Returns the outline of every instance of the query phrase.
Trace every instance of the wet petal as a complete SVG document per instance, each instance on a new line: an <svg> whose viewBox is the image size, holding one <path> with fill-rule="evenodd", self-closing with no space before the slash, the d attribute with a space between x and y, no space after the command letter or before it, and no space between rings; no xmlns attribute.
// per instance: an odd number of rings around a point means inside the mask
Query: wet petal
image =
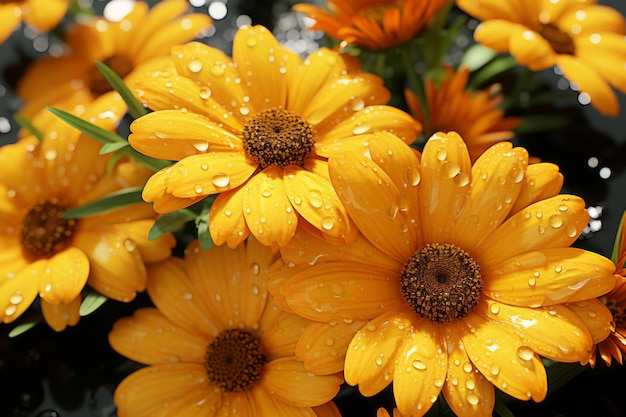
<svg viewBox="0 0 626 417"><path fill-rule="evenodd" d="M115 322L112 330L109 334L109 343L119 353L135 361L146 364L152 364L186 362L202 363L208 346L208 339L187 331L183 328L177 326L154 308L142 308L135 311L132 317L123 318Z"/></svg>
<svg viewBox="0 0 626 417"><path fill-rule="evenodd" d="M575 41L577 56L604 78L610 84L622 92L626 92L626 72L623 64L626 59L626 41L623 35L608 33L594 33L588 36L577 37ZM616 46L621 49L615 50Z"/></svg>
<svg viewBox="0 0 626 417"><path fill-rule="evenodd" d="M58 332L65 330L69 326L73 326L77 324L80 318L79 311L82 300L82 298L79 294L75 299L68 303L51 304L44 299L41 300L41 308L43 316L47 324L54 330Z"/></svg>
<svg viewBox="0 0 626 417"><path fill-rule="evenodd" d="M466 146L461 137L455 132L444 133L440 131L431 137L426 144L421 158L421 182L419 188L420 208L423 230L423 237L425 242L443 242L448 240L452 230L456 227L458 219L469 196L471 191L472 174L470 157Z"/></svg>
<svg viewBox="0 0 626 417"><path fill-rule="evenodd" d="M496 267L483 270L483 291L492 298L515 305L532 307L545 306L577 301L597 297L611 290L614 284L613 276L614 264L608 259L595 253L575 248L556 248L530 252L513 257Z"/></svg>
<svg viewBox="0 0 626 417"><path fill-rule="evenodd" d="M309 321L297 315L285 312L281 310L272 303L267 306L257 330L262 334L261 343L264 349L264 354L268 360L273 360L280 357L293 356L296 349L296 346Z"/></svg>
<svg viewBox="0 0 626 417"><path fill-rule="evenodd" d="M90 261L86 255L81 249L74 247L69 247L48 259L43 274L39 276L39 292L40 296L51 304L66 303L71 303L81 293L90 274Z"/></svg>
<svg viewBox="0 0 626 417"><path fill-rule="evenodd" d="M398 348L407 334L412 330L415 317L408 309L395 309L395 311L388 311L372 319L359 330L352 340L346 352L345 367L345 374L346 382L351 385L358 385L361 393L366 396L372 396L383 390L391 382L397 360Z"/></svg>
<svg viewBox="0 0 626 417"><path fill-rule="evenodd" d="M398 409L403 415L423 416L435 402L444 384L447 370L447 353L443 331L439 324L425 320L419 320L412 331L404 339L398 353L393 379L394 383L393 390Z"/></svg>
<svg viewBox="0 0 626 417"><path fill-rule="evenodd" d="M123 242L126 249L131 251L136 249L140 253L141 257L145 263L151 263L164 260L171 256L172 249L176 244L175 238L172 234L167 233L156 239L148 240L148 234L154 224L154 220L143 220L126 223L121 223L114 226L124 235L128 238Z"/></svg>
<svg viewBox="0 0 626 417"><path fill-rule="evenodd" d="M534 203L557 195L561 190L564 180L563 176L559 171L558 165L542 162L540 163L532 164L527 167L526 173L520 192L511 209L509 215L515 214L520 210Z"/></svg>
<svg viewBox="0 0 626 417"><path fill-rule="evenodd" d="M273 392L268 390L265 386L259 385L251 388L251 393L254 402L257 415L270 416L316 417L315 412L309 407L294 406L286 403L275 396Z"/></svg>
<svg viewBox="0 0 626 417"><path fill-rule="evenodd" d="M603 302L597 299L589 299L571 303L566 303L564 306L575 314L585 325L590 332L591 337L594 344L599 343L607 338L611 332L612 326L613 316L611 312Z"/></svg>
<svg viewBox="0 0 626 417"><path fill-rule="evenodd" d="M150 417L169 417L173 415L180 417L211 417L215 415L216 407L219 407L223 393L210 387L200 385L190 389L179 396L172 398Z"/></svg>
<svg viewBox="0 0 626 417"><path fill-rule="evenodd" d="M555 64L556 54L548 40L535 31L519 26L510 33L509 46L509 51L515 58L519 64L525 66L534 71L537 71L550 68Z"/></svg>
<svg viewBox="0 0 626 417"><path fill-rule="evenodd" d="M212 204L209 214L209 227L212 239L215 245L221 245L225 243L231 248L235 248L250 235L250 231L245 220L243 206L243 187L231 191L220 193Z"/></svg>
<svg viewBox="0 0 626 417"><path fill-rule="evenodd" d="M448 363L446 381L443 387L443 393L447 403L456 415L472 417L491 417L495 402L495 391L493 386L470 361L459 335L455 333L449 328L444 326L446 343L448 354ZM494 367L491 371L499 374L499 367Z"/></svg>
<svg viewBox="0 0 626 417"><path fill-rule="evenodd" d="M282 172L278 167L270 166L261 171L247 182L241 191L244 216L249 229L259 242L267 246L277 245L283 248L289 241L295 232L298 222L297 216L286 194Z"/></svg>
<svg viewBox="0 0 626 417"><path fill-rule="evenodd" d="M265 365L260 383L266 388L269 393L276 396L286 403L294 406L303 407L317 406L332 400L339 390L339 385L343 382L343 378L337 374L322 376L317 376L305 369L303 363L299 361L294 357L284 357L270 362Z"/></svg>

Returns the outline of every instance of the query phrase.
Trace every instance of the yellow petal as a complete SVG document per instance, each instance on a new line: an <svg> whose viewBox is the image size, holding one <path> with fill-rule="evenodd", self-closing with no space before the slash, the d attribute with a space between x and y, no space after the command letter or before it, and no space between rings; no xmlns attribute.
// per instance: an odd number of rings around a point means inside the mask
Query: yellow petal
<svg viewBox="0 0 626 417"><path fill-rule="evenodd" d="M439 324L425 320L420 320L416 324L414 329L404 338L397 357L395 371L393 377L393 391L398 409L403 415L422 416L429 410L436 400L444 384L448 366L446 349L443 331Z"/></svg>
<svg viewBox="0 0 626 417"><path fill-rule="evenodd" d="M551 67L555 64L556 54L548 40L538 33L522 26L519 26L510 33L509 44L509 51L520 65L526 66L532 70L537 71L547 69Z"/></svg>
<svg viewBox="0 0 626 417"><path fill-rule="evenodd" d="M406 336L412 330L415 319L414 314L406 309L395 309L395 311L387 311L371 320L360 329L352 339L346 352L345 367L344 371L347 384L358 385L361 393L366 396L375 395L391 383L397 361L398 347Z"/></svg>
<svg viewBox="0 0 626 417"><path fill-rule="evenodd" d="M331 400L336 395L343 380L341 376L337 374L322 376L317 376L306 370L302 362L297 361L295 357L285 357L268 362L264 368L260 383L270 392L284 402L297 407L308 407L321 405Z"/></svg>
<svg viewBox="0 0 626 417"><path fill-rule="evenodd" d="M597 299L589 299L571 303L566 303L564 306L575 314L585 325L589 331L594 344L598 344L607 338L611 332L612 327L612 323L614 319L611 312L603 302Z"/></svg>
<svg viewBox="0 0 626 417"><path fill-rule="evenodd" d="M276 396L272 392L262 385L253 387L250 391L254 404L255 415L268 416L312 417L316 416L315 412L309 407L294 406L286 403Z"/></svg>
<svg viewBox="0 0 626 417"><path fill-rule="evenodd" d="M419 187L420 213L423 230L423 237L425 242L443 242L448 240L457 223L471 191L472 174L470 157L466 146L461 137L455 132L444 133L439 131L427 141L422 154L421 165L421 182Z"/></svg>
<svg viewBox="0 0 626 417"><path fill-rule="evenodd" d="M534 203L557 195L561 190L564 178L557 165L550 163L542 162L540 163L532 164L527 167L526 174L520 192L511 209L509 215L515 214L520 210Z"/></svg>
<svg viewBox="0 0 626 417"><path fill-rule="evenodd" d="M472 417L491 417L495 401L495 389L472 363L465 350L459 334L454 333L448 326L443 326L445 331L445 337L448 354L448 363L446 381L442 390L447 403L456 415ZM494 368L494 372L498 372L498 368Z"/></svg>
<svg viewBox="0 0 626 417"><path fill-rule="evenodd" d="M86 255L81 249L74 247L70 247L56 254L47 260L47 264L43 273L39 278L39 292L40 296L51 304L66 303L71 303L81 293L90 274L90 261Z"/></svg>
<svg viewBox="0 0 626 417"><path fill-rule="evenodd" d="M179 363L175 364L162 364L143 368L133 373L122 381L115 390L114 399L119 417L145 417L152 416L157 412L166 407L170 401L181 396L195 388L202 387L206 388L208 402L215 406L219 405L219 394L209 385L204 367L201 363Z"/></svg>
<svg viewBox="0 0 626 417"><path fill-rule="evenodd" d="M478 2L471 0L457 0L458 6L471 15L481 20L487 20L503 18L509 18L512 20L518 16L514 2L506 2L485 0Z"/></svg>
<svg viewBox="0 0 626 417"><path fill-rule="evenodd" d="M305 367L312 372L319 375L326 375L344 371L344 361L348 346L354 336L360 328L364 326L367 322L360 320L355 320L349 323L341 322L322 323L310 322L300 337L296 346L295 352L297 357L304 362Z"/></svg>
<svg viewBox="0 0 626 417"><path fill-rule="evenodd" d="M66 0L53 0L49 1L43 0L28 0L28 6L29 4L28 12L24 14L24 20L28 25L33 26L40 32L46 32L52 30L61 21L67 10L70 3Z"/></svg>
<svg viewBox="0 0 626 417"><path fill-rule="evenodd" d="M474 32L474 39L485 46L502 53L509 53L509 42L514 33L525 30L523 26L502 19L486 20L479 24Z"/></svg>
<svg viewBox="0 0 626 417"><path fill-rule="evenodd" d="M8 3L10 4L0 5L0 20L4 23L0 28L0 42L4 42L15 30L22 21L21 7L16 3Z"/></svg>
<svg viewBox="0 0 626 417"><path fill-rule="evenodd" d="M618 10L607 5L594 5L584 6L584 14L581 19L581 15L576 7L570 9L568 13L564 13L559 20L559 27L568 29L572 34L577 27L580 31L581 26L584 33L591 33L614 32L617 34L623 35L626 28L623 15Z"/></svg>
<svg viewBox="0 0 626 417"><path fill-rule="evenodd" d="M221 404L220 397L223 393L209 386L204 386L200 385L192 388L180 395L172 398L159 409L154 412L150 417L169 417L173 415L180 417L202 417L213 416L216 408Z"/></svg>
<svg viewBox="0 0 626 417"><path fill-rule="evenodd" d="M588 36L581 37L577 37L575 41L577 56L604 78L610 84L622 92L626 92L626 71L623 70L623 63L626 58L626 42L623 35L607 33L602 33L602 35L596 33ZM615 44L622 47L620 50L614 50Z"/></svg>
<svg viewBox="0 0 626 417"><path fill-rule="evenodd" d="M232 417L234 409L238 415L242 417L254 417L255 408L254 400L250 391L242 391L244 392L226 394L222 396L221 403L216 412L214 417Z"/></svg>
<svg viewBox="0 0 626 417"><path fill-rule="evenodd" d="M109 343L119 353L135 361L146 364L188 362L202 363L210 340L206 337L189 332L170 321L155 308L143 308L135 311L132 317L124 318L117 321L109 335Z"/></svg>
<svg viewBox="0 0 626 417"><path fill-rule="evenodd" d="M547 391L547 379L545 369L541 361L534 351L527 346L523 345L522 340L507 329L497 324L486 321L471 311L464 319L445 325L451 327L450 331L458 334L462 341L466 352L473 364L487 380L506 393L520 400L534 399L537 403L545 398Z"/></svg>
<svg viewBox="0 0 626 417"><path fill-rule="evenodd" d="M313 409L316 417L341 417L341 414L338 408L334 402L329 402L325 404L314 408Z"/></svg>
<svg viewBox="0 0 626 417"><path fill-rule="evenodd" d="M225 243L231 248L235 248L250 235L250 231L245 220L243 206L243 187L231 191L220 193L212 204L209 215L209 227L212 239L215 245L221 245Z"/></svg>
<svg viewBox="0 0 626 417"><path fill-rule="evenodd" d="M280 357L293 356L296 349L296 346L309 321L297 315L285 312L279 309L272 303L271 303L263 315L258 331L262 334L261 341L267 360L272 360Z"/></svg>
<svg viewBox="0 0 626 417"><path fill-rule="evenodd" d="M148 240L148 234L154 224L154 220L144 220L125 223L120 223L115 226L121 233L128 237L124 240L124 244L127 250L138 250L144 262L149 263L158 262L166 259L171 255L172 249L176 244L175 238L171 233L167 233L156 239Z"/></svg>
<svg viewBox="0 0 626 417"><path fill-rule="evenodd" d="M46 259L42 259L28 265L9 279L4 279L0 286L0 320L5 323L10 323L22 315L33 302L38 294L40 278L44 273L47 263Z"/></svg>
<svg viewBox="0 0 626 417"><path fill-rule="evenodd" d="M597 297L604 294L612 289L614 285L613 273L614 265L609 259L595 253L575 248L555 248L524 253L507 260L496 267L483 270L483 290L485 294L500 301L520 306L538 307L577 301Z"/></svg>
<svg viewBox="0 0 626 417"><path fill-rule="evenodd" d="M47 324L54 330L58 332L65 330L69 326L73 326L77 324L80 318L79 311L82 300L82 298L79 294L75 299L68 303L51 304L44 299L41 300L41 308L43 316Z"/></svg>
<svg viewBox="0 0 626 417"><path fill-rule="evenodd" d="M472 255L480 265L482 270L486 271L511 258L522 253L553 248L568 247L576 240L587 224L589 216L583 200L579 197L568 195L558 195L533 204L519 211L510 217L483 242Z"/></svg>

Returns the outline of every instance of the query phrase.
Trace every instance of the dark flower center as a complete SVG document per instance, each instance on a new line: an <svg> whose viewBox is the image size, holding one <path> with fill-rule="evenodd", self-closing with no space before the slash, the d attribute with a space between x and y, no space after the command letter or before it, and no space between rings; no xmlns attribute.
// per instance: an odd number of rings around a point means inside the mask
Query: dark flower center
<svg viewBox="0 0 626 417"><path fill-rule="evenodd" d="M62 214L68 209L68 205L62 203L56 198L36 204L24 217L21 231L23 247L32 255L36 257L46 257L54 254L64 249L72 236L76 225L76 220L62 218Z"/></svg>
<svg viewBox="0 0 626 417"><path fill-rule="evenodd" d="M413 255L406 264L401 276L401 294L418 316L437 323L444 323L454 321L464 317L477 306L482 290L482 282L479 267L473 259L463 250L453 244L428 244Z"/></svg>
<svg viewBox="0 0 626 417"><path fill-rule="evenodd" d="M283 168L289 165L303 166L305 160L313 149L314 143L312 130L309 124L294 112L277 108L263 110L245 124L243 132L243 145L245 152L259 164L262 169L272 165Z"/></svg>
<svg viewBox="0 0 626 417"><path fill-rule="evenodd" d="M260 341L247 331L238 329L230 329L220 332L207 348L204 364L211 384L222 388L228 392L239 392L245 390L259 380L266 361L265 357L261 351Z"/></svg>
<svg viewBox="0 0 626 417"><path fill-rule="evenodd" d="M570 35L563 31L553 24L547 23L546 24L538 22L530 26L531 29L538 33L549 42L553 50L558 54L575 55L575 46Z"/></svg>
<svg viewBox="0 0 626 417"><path fill-rule="evenodd" d="M88 88L94 96L99 96L113 90L111 86L99 69L95 65L89 70L88 77ZM113 70L120 78L123 78L133 70L133 64L131 60L125 56L121 55L113 55L102 62Z"/></svg>

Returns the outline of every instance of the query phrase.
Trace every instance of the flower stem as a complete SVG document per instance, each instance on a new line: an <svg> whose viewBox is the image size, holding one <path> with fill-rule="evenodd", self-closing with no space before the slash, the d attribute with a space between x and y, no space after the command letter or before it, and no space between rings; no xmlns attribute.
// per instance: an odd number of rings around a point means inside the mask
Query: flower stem
<svg viewBox="0 0 626 417"><path fill-rule="evenodd" d="M426 120L428 117L428 110L422 77L417 72L411 58L411 54L410 41L399 47L399 50L407 78L409 87L416 95L421 103L423 115Z"/></svg>

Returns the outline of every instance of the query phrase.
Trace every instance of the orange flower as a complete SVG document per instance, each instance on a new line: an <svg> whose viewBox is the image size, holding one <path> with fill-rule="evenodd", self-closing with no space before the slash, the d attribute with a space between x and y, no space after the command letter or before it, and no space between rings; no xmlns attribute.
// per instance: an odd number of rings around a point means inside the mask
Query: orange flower
<svg viewBox="0 0 626 417"><path fill-rule="evenodd" d="M266 246L285 246L293 235L298 224L303 224L313 231L329 239L348 241L354 234L354 230L329 180L327 159L348 150L366 151L366 144L360 135L367 132L392 131L408 143L415 141L421 127L410 115L386 104L390 94L379 77L363 72L355 59L325 48L319 50L303 60L296 54L279 44L268 30L260 26L247 26L239 29L234 40L232 60L219 50L197 42L173 48L172 57L176 70L152 74L138 80L136 87L139 97L154 111L131 123L130 145L141 152L157 158L180 161L156 173L147 181L143 195L146 201L153 202L156 212L171 212L195 203L212 194L218 194L209 214L210 232L215 243L235 247L251 233Z"/></svg>
<svg viewBox="0 0 626 417"><path fill-rule="evenodd" d="M420 161L401 141L372 137L368 140L371 159L350 153L329 160L330 177L351 218L362 232L353 243L339 247L329 245L301 229L289 246L281 250L282 259L272 267L270 289L293 312L321 323L349 323L363 319L366 323L355 333L345 353L344 372L347 384L358 385L362 395L375 395L392 382L397 407L403 415L424 416L441 392L456 415L491 416L495 400L494 386L517 399L543 401L547 391L546 372L539 356L562 362L586 361L593 346L592 333L583 321L563 304L593 300L613 287L613 262L597 254L570 246L588 223L588 215L583 200L573 195L555 195L519 208L516 200L533 201L530 180L526 181L528 152L505 141L492 146L472 164L466 147L459 134L438 132L427 141ZM589 302L586 314L602 315L607 307ZM545 180L541 189L547 194L553 180Z"/></svg>
<svg viewBox="0 0 626 417"><path fill-rule="evenodd" d="M56 27L65 15L68 7L72 0L11 0L0 2L0 23L0 44L6 40L16 29L23 22L41 32L46 32Z"/></svg>
<svg viewBox="0 0 626 417"><path fill-rule="evenodd" d="M189 7L187 0L167 0L158 3L150 10L145 2L139 1L133 4L133 8L125 17L116 22L98 17L87 23L74 23L68 30L65 41L68 45L67 53L59 57L48 56L35 61L20 79L17 88L18 95L25 103L20 113L43 130L53 116L48 112L39 112L45 106L57 107L82 117L86 105L101 95L117 95L95 66L94 61L101 61L113 69L129 86L137 76L147 71L159 70L169 63L169 53L172 46L192 39L211 24L210 18L202 14L184 14Z"/></svg>
<svg viewBox="0 0 626 417"><path fill-rule="evenodd" d="M54 329L59 331L78 322L81 294L86 284L107 297L126 302L134 299L136 292L144 290L146 278L145 263L159 261L169 257L175 242L173 236L167 235L154 241L148 241L147 235L154 222L155 214L149 205L141 203L79 219L66 219L61 216L66 210L98 200L111 193L128 187L142 186L151 171L139 167L131 161L120 161L115 165L111 174L106 174L112 156L98 154L101 144L92 139L80 136L79 132L57 119L56 123L51 124L41 144L33 136L0 148L0 244L3 249L0 254L0 321L7 323L13 322L40 296L44 319ZM90 121L103 126L111 125L111 116L95 102L91 110L95 116ZM119 99L117 110L125 108L123 102Z"/></svg>
<svg viewBox="0 0 626 417"><path fill-rule="evenodd" d="M402 44L410 40L423 30L430 22L433 16L446 4L446 0L328 0L326 5L330 12L320 7L304 3L300 3L293 6L293 10L304 13L316 22L310 28L326 32L330 37L348 44L352 44L373 50L384 49Z"/></svg>
<svg viewBox="0 0 626 417"><path fill-rule="evenodd" d="M626 72L623 65L626 60L626 25L624 17L617 11L607 6L595 5L596 1L562 0L557 2L540 0L512 0L505 2L498 0L456 0L457 6L482 21L473 35L477 41L500 52L509 52L522 65L536 71L558 66L565 76L582 92L588 95L593 106L605 115L616 116L619 112L619 103L611 86L626 93Z"/></svg>
<svg viewBox="0 0 626 417"><path fill-rule="evenodd" d="M111 346L117 351L133 360L149 365L135 372L122 381L115 391L114 400L120 416L144 417L157 415L177 417L220 415L263 416L336 417L340 414L333 404L327 404L336 394L343 379L340 375L316 376L309 372L294 355L295 346L307 320L276 308L266 288L268 266L276 258L271 250L251 238L234 249L223 246L214 246L208 251L202 250L197 241L190 243L183 259L173 258L148 267L149 278L147 291L157 308L141 308L131 317L117 321L109 335Z"/></svg>
<svg viewBox="0 0 626 417"><path fill-rule="evenodd" d="M428 110L428 118L424 116L424 111L415 93L408 89L405 90L405 97L411 112L424 127L423 133L428 137L438 131L455 131L461 135L469 149L472 161L476 160L479 155L492 145L503 140L511 139L514 135L512 130L519 125L522 119L515 117L505 117L504 111L498 108L504 97L493 91L470 91L466 89L470 71L466 68L461 68L455 72L451 67L445 67L446 77L438 84L431 78L426 83L426 98Z"/></svg>

